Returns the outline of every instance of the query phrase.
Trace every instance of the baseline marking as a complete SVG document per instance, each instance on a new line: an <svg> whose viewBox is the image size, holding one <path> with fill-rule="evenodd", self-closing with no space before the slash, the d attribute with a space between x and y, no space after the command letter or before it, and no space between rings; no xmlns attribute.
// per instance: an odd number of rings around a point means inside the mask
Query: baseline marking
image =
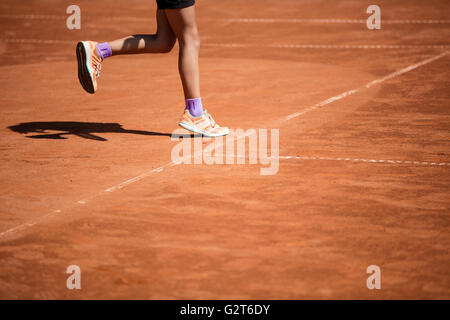
<svg viewBox="0 0 450 320"><path fill-rule="evenodd" d="M355 162L372 163L395 164L417 165L422 166L450 166L450 163L446 162L436 162L422 161L402 160L380 159L371 159L355 158L333 157L325 157L303 156L281 156L280 159L284 159L289 160L289 159L304 160L312 160L335 161L342 161Z"/></svg>
<svg viewBox="0 0 450 320"><path fill-rule="evenodd" d="M327 157L319 156L321 157L311 156L279 156L278 159L283 160L306 160L329 161L337 161L358 162L367 163L396 164L412 165L421 166L450 166L450 162L436 162L424 161L402 160L380 159L351 158L345 157ZM249 157L246 155L233 155L234 158L243 158L247 159ZM224 157L227 155L221 154L217 157ZM268 157L272 159L274 157Z"/></svg>
<svg viewBox="0 0 450 320"><path fill-rule="evenodd" d="M279 18L227 18L219 19L201 18L198 20L212 21L218 21L248 23L291 23L314 24L365 24L367 20L363 19L330 18L322 19ZM26 14L0 14L0 18L5 19L19 19L42 20L62 20L67 19L67 16L61 15ZM392 19L394 20L384 19L382 24L450 24L450 20L442 19ZM121 21L144 21L155 20L155 17L117 17L95 16L95 20L102 19Z"/></svg>
<svg viewBox="0 0 450 320"><path fill-rule="evenodd" d="M307 19L285 18L231 18L227 19L222 19L229 22L257 23L299 23L324 24L366 24L367 19ZM419 19L391 20L385 19L381 21L384 24L449 24L450 20L428 19Z"/></svg>
<svg viewBox="0 0 450 320"><path fill-rule="evenodd" d="M229 43L207 43L207 42L201 45L207 47L234 48L259 48L259 47L280 49L278 48L291 49L450 49L450 44L433 45L406 45L384 44L362 44L346 45L310 44L251 44ZM63 40L41 39L0 39L2 41L7 43L30 44L30 43L37 44L46 44L50 45L55 44L75 44L79 40Z"/></svg>
<svg viewBox="0 0 450 320"><path fill-rule="evenodd" d="M384 44L363 44L345 45L311 44L252 44L230 43L206 43L202 46L209 47L238 48L256 48L260 47L269 48L300 49L446 49L450 48L450 45L445 44L439 45L406 45Z"/></svg>

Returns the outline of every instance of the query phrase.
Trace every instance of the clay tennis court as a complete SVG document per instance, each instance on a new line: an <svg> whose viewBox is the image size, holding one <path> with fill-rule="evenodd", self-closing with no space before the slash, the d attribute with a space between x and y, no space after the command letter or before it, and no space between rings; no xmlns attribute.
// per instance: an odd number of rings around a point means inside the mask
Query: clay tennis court
<svg viewBox="0 0 450 320"><path fill-rule="evenodd" d="M1 167L0 224L0 299L15 299L431 299L450 298L450 78L450 1L375 1L381 9L381 30L369 30L366 25L368 1L244 0L197 0L197 15L202 43L200 58L202 95L205 104L220 124L245 130L252 128L279 129L279 171L273 175L260 175L261 164L193 165L172 163L171 150L180 142L170 140L184 107L177 67L178 46L170 54L122 56L105 61L96 95L85 94L78 82L75 49L78 40L106 41L137 33L152 33L156 30L155 3L149 0L107 1L76 1L81 9L81 30L67 30L67 5L59 1L4 1L0 2L0 133ZM374 264L381 268L381 290L370 290L366 287L367 267ZM80 266L82 290L67 290L68 265Z"/></svg>

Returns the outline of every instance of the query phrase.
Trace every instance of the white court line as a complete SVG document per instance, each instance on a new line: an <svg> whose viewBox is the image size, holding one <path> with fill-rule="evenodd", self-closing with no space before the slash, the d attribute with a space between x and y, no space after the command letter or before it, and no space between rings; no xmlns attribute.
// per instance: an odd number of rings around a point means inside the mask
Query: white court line
<svg viewBox="0 0 450 320"><path fill-rule="evenodd" d="M0 18L3 19L16 19L37 20L55 20L68 19L68 14L67 16L59 15L50 15L30 14L0 14Z"/></svg>
<svg viewBox="0 0 450 320"><path fill-rule="evenodd" d="M59 210L54 210L53 212L49 213L46 214L33 220L29 221L25 223L9 229L0 233L0 238L4 237L5 235L25 229L32 226L45 219L58 214L59 213L61 213L61 210L57 209Z"/></svg>
<svg viewBox="0 0 450 320"><path fill-rule="evenodd" d="M333 157L325 157L303 156L281 156L278 158L286 160L292 159L301 160L309 160L332 161L342 161L355 162L372 163L395 164L417 165L422 166L450 166L450 163L444 162L415 161L411 160L403 160L381 159L371 159L355 158Z"/></svg>
<svg viewBox="0 0 450 320"><path fill-rule="evenodd" d="M384 44L371 44L369 45L365 44L361 45L357 44L351 45L341 45L307 44L277 44L273 45L268 45L267 47L279 48L296 49L310 49L308 48L315 49L411 49L418 48L423 49L427 48L432 49L446 49L450 48L450 45L406 45Z"/></svg>
<svg viewBox="0 0 450 320"><path fill-rule="evenodd" d="M0 19L12 19L35 20L40 20L47 21L45 20L51 21L66 20L70 15L54 15L32 14L0 14ZM98 16L90 15L86 18L82 17L82 24L84 22L88 24L92 21L100 20L117 21L128 21L135 22L140 21L144 22L157 20L153 17L128 17L106 16Z"/></svg>
<svg viewBox="0 0 450 320"><path fill-rule="evenodd" d="M21 43L26 44L30 43L37 44L74 44L78 42L80 40L57 40L37 39L0 39L0 41L8 43Z"/></svg>
<svg viewBox="0 0 450 320"><path fill-rule="evenodd" d="M113 192L119 190L128 185L134 183L143 179L154 173L162 172L165 168L177 165L179 163L172 161L160 167L153 169L142 174L127 180L123 182L109 188L105 189L105 192Z"/></svg>
<svg viewBox="0 0 450 320"><path fill-rule="evenodd" d="M319 19L284 18L224 18L220 19L199 17L199 21L205 20L206 21L220 21L246 23L290 23L313 24L366 24L366 19L327 18ZM69 15L54 15L32 14L0 14L0 19L14 19L37 20L66 20ZM395 19L391 20L387 19L383 19L381 24L450 24L450 20L444 19ZM154 16L148 17L139 17L125 16L121 17L113 16L89 16L88 20L129 21L140 21L145 22L155 20Z"/></svg>
<svg viewBox="0 0 450 320"><path fill-rule="evenodd" d="M314 24L366 24L367 20L365 19L308 19L286 18L231 18L227 19L222 19L229 22L257 23L291 23ZM428 19L416 19L394 20L382 19L381 22L383 24L449 24L450 20Z"/></svg>
<svg viewBox="0 0 450 320"><path fill-rule="evenodd" d="M266 48L301 49L450 49L450 45L407 45L383 44L357 44L349 45L341 44L343 45L315 44L253 44L231 43L209 43L207 42L202 44L203 47L212 47L235 48L257 48L262 47ZM8 43L31 44L46 44L50 45L55 44L75 44L80 40L63 40L41 39L10 39L0 39L0 41Z"/></svg>
<svg viewBox="0 0 450 320"><path fill-rule="evenodd" d="M338 157L327 157L319 156L321 157L311 156L279 156L278 159L281 160L306 160L329 161L338 161L355 162L370 163L393 164L423 166L450 166L450 163L446 162L415 161L413 160L403 160L381 159L368 159L360 158ZM211 156L212 158L217 157L227 157L242 158L247 159L249 155L231 155L219 154L217 155ZM276 157L267 157L270 159L274 159ZM191 156L192 158L195 156Z"/></svg>
<svg viewBox="0 0 450 320"><path fill-rule="evenodd" d="M341 94L330 98L296 113L290 115L282 120L287 121L326 105L368 88L413 70L443 57L450 53L449 51L445 52L404 68L390 74L384 77L374 80L359 88L347 91ZM153 174L153 173L162 172L165 168L173 166L178 163L171 161L158 168L150 170L142 174L127 180L104 190L105 193L108 193L119 190L126 186L141 180ZM7 230L0 233L0 238L12 232L25 229L51 216L61 212L61 210L56 210L31 222L25 223ZM80 200L73 205L86 203L86 200ZM364 159L359 159L363 162L365 160L372 162L376 160ZM415 164L414 162L408 161L404 161L405 164L410 163ZM344 158L345 161L349 161L349 158ZM240 138L246 137L243 134ZM327 160L324 157L320 160ZM388 160L391 161L399 161L397 160Z"/></svg>
<svg viewBox="0 0 450 320"><path fill-rule="evenodd" d="M304 160L327 161L342 161L351 162L370 163L393 164L405 165L424 166L450 166L450 163L444 162L415 161L411 160L372 159L356 158L332 157L299 156L298 156L280 156L279 160ZM179 163L171 162L163 166L152 170L133 178L123 182L105 190L105 192L114 192L130 184L134 183L143 179L154 173L163 171L164 168L177 165ZM10 233L22 230L32 226L47 218L54 216L63 211L59 210L54 210L54 211L38 218L34 220L12 228L0 233L0 238ZM86 204L87 200L79 200L77 204ZM236 158L247 158L247 156L233 155ZM225 155L217 155L221 157ZM195 158L195 155L190 156Z"/></svg>
<svg viewBox="0 0 450 320"><path fill-rule="evenodd" d="M355 89L349 90L338 95L327 99L306 108L301 111L288 115L285 119L286 121L300 116L311 111L329 104L335 101L340 100L348 96L352 95L361 91L369 88L377 84L381 83L418 68L441 58L449 54L450 52L446 50L446 52L440 54L404 68L378 79L372 81L361 87Z"/></svg>
<svg viewBox="0 0 450 320"><path fill-rule="evenodd" d="M450 45L443 44L441 45L406 45L384 44L348 44L350 45L343 44L339 45L323 44L253 44L231 43L205 43L201 46L212 47L237 48L250 48L254 47L256 48L260 47L271 48L298 49L449 49Z"/></svg>

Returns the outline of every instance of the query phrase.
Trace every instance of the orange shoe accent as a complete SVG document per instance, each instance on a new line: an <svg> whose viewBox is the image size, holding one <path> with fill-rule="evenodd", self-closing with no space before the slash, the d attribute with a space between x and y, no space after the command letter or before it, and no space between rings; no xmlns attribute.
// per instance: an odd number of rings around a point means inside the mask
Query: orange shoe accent
<svg viewBox="0 0 450 320"><path fill-rule="evenodd" d="M217 137L226 135L229 133L229 129L226 127L221 127L215 122L210 114L205 110L201 116L197 117L192 116L186 108L179 123L180 126L192 132L199 133L207 137Z"/></svg>
<svg viewBox="0 0 450 320"><path fill-rule="evenodd" d="M97 48L97 42L91 41L82 41L77 44L76 50L78 66L78 77L81 85L87 92L92 94L96 92L97 88L97 82L100 75L102 64L102 58L98 55Z"/></svg>

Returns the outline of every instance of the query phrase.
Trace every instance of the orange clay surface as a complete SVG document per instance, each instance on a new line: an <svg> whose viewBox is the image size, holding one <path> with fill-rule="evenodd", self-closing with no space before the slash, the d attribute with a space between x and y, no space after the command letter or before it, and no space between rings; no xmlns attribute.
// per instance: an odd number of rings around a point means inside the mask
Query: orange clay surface
<svg viewBox="0 0 450 320"><path fill-rule="evenodd" d="M200 59L203 102L219 124L242 129L256 128L280 129L280 155L306 158L281 158L277 175L260 176L261 165L175 165L152 171L171 162L171 149L179 142L169 139L184 108L182 90L177 71L177 46L169 54L112 57L104 62L98 93L89 96L79 85L76 73L75 46L78 40L106 41L137 33L153 33L156 28L154 1L147 0L109 1L76 1L82 11L82 30L66 29L66 5L56 0L38 1L0 1L0 233L0 298L61 299L125 298L154 299L321 299L450 298L450 107L450 54L287 121L285 117L449 50L450 23L409 23L405 20L449 20L450 1L376 1L382 10L382 30L367 30L366 1L240 0L197 0L197 14L202 43ZM66 289L66 267L77 264L81 269L82 290ZM296 44L335 45L399 45L412 47L386 48L288 48ZM370 264L381 267L381 290L366 289L366 269ZM286 19L361 19L360 23L295 22ZM147 175L111 192L104 191L143 174ZM248 22L232 18L279 19ZM383 23L389 20L404 20L397 24Z"/></svg>

